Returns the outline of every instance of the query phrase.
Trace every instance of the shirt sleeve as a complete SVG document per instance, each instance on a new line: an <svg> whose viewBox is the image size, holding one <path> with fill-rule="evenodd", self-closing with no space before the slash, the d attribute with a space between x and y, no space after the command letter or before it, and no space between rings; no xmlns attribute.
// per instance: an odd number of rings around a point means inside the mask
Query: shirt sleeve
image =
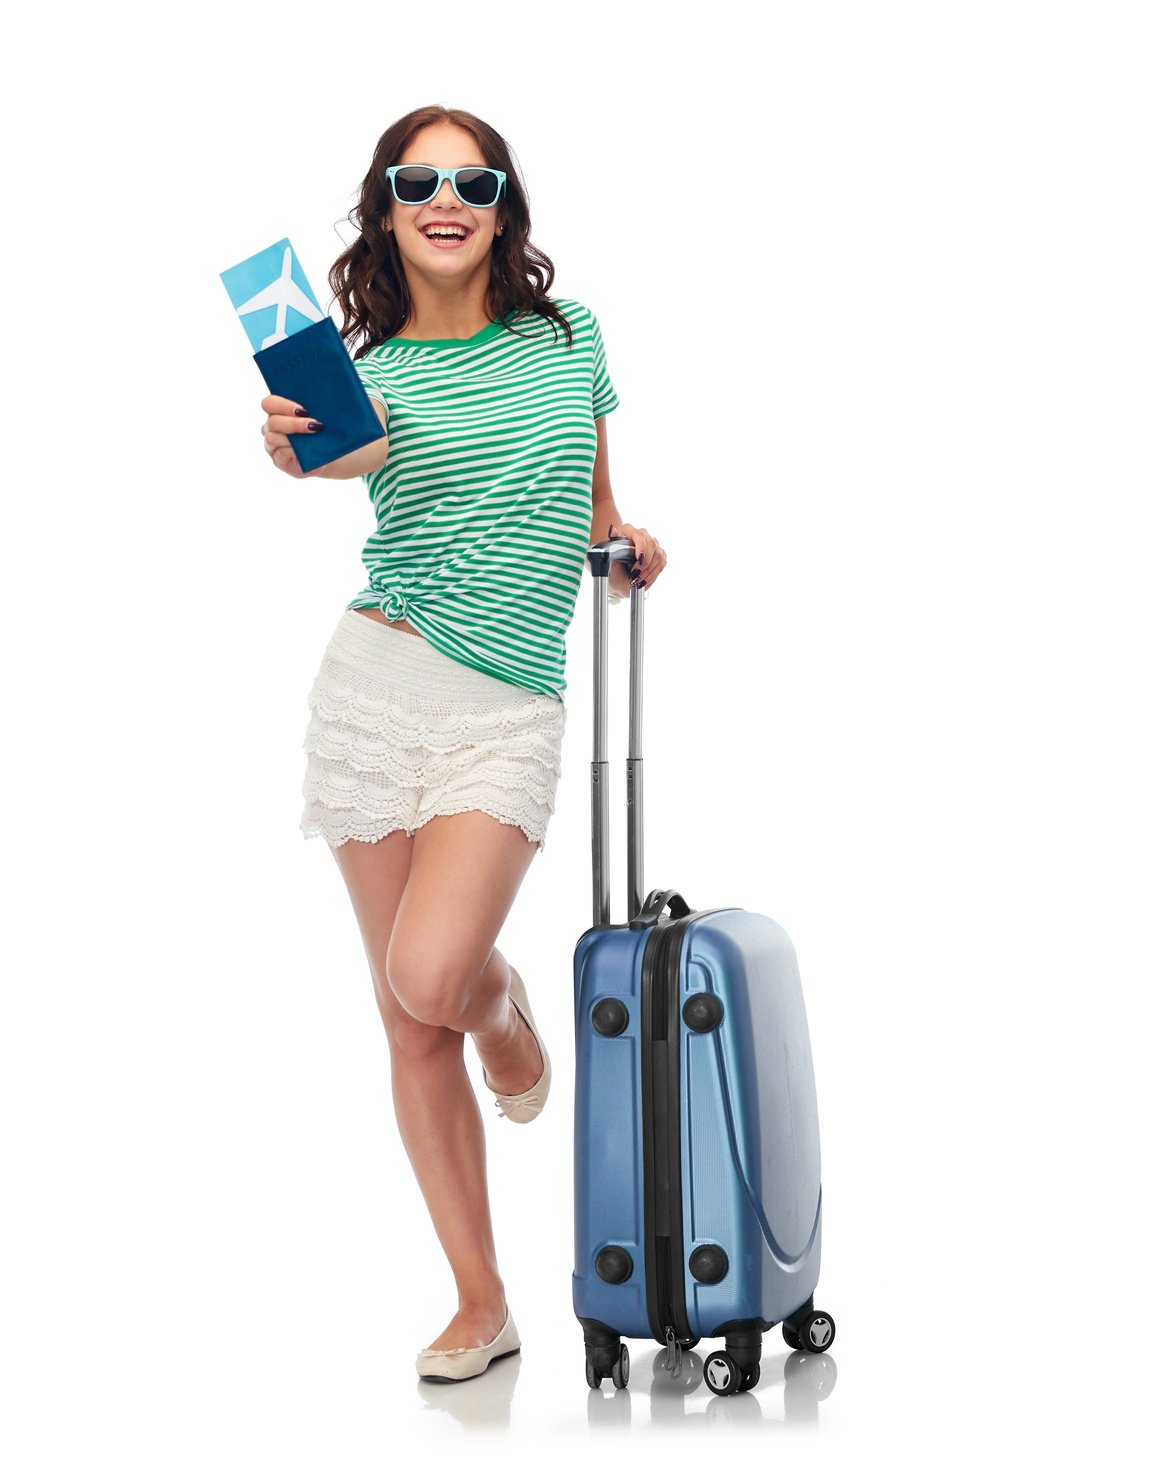
<svg viewBox="0 0 1151 1475"><path fill-rule="evenodd" d="M593 418L597 419L615 409L619 403L618 397L608 371L605 351L599 323L595 316L589 312L593 350L593 371L592 402Z"/></svg>
<svg viewBox="0 0 1151 1475"><path fill-rule="evenodd" d="M368 359L354 360L354 366L366 392L372 399L383 406L385 410L389 408L384 388L380 379L378 366Z"/></svg>

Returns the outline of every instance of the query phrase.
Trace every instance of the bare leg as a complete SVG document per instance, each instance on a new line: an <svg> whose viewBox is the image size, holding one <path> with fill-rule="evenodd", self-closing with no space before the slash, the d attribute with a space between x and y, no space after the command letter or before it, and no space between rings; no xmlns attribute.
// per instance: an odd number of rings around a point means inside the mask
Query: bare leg
<svg viewBox="0 0 1151 1475"><path fill-rule="evenodd" d="M486 1180L486 1152L482 1117L463 1062L463 1033L473 1032L494 1090L509 1094L530 1088L543 1070L538 1048L507 996L508 965L493 945L537 848L517 829L478 812L435 818L410 837L399 831L374 844L350 841L333 850L356 911L391 1052L393 1098L401 1137L457 1283L459 1310L431 1348L479 1345L492 1340L508 1315L503 1284L498 1272Z"/></svg>

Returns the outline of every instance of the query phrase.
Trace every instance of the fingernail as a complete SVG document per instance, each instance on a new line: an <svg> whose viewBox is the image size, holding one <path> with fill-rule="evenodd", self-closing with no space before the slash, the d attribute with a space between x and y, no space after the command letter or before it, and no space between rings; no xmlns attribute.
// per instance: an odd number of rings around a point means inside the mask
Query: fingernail
<svg viewBox="0 0 1151 1475"><path fill-rule="evenodd" d="M646 580L640 579L638 582L637 587L641 588L646 587Z"/></svg>
<svg viewBox="0 0 1151 1475"><path fill-rule="evenodd" d="M641 564L644 562L645 555L642 552L638 557L638 563Z"/></svg>
<svg viewBox="0 0 1151 1475"><path fill-rule="evenodd" d="M310 413L301 408L297 408L293 411L293 415L302 417L306 416Z"/></svg>
<svg viewBox="0 0 1151 1475"><path fill-rule="evenodd" d="M313 420L309 420L307 424L307 428L312 431L318 431L324 428L323 423Z"/></svg>

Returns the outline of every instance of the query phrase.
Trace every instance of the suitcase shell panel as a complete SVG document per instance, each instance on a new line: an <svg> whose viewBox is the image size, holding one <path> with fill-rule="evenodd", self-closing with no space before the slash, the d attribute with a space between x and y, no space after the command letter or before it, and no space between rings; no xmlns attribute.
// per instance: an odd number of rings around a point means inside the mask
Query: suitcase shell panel
<svg viewBox="0 0 1151 1475"><path fill-rule="evenodd" d="M818 1279L821 1229L820 1162L814 1081L807 1027L794 951L783 929L766 917L736 908L710 912L688 923L681 947L674 1013L679 1042L679 1092L684 1289L691 1333L703 1337L732 1320L779 1321L807 1301ZM572 1285L576 1316L598 1320L622 1335L650 1338L645 1258L641 987L644 951L653 928L595 927L581 937L575 952L576 1042L575 1162L576 1264ZM689 994L712 993L722 1001L725 1016L714 1030L697 1034L684 1023L680 1011ZM714 1286L696 1282L688 1267L694 1248L719 1244L728 1256L728 1273ZM607 1244L623 1247L633 1259L633 1273L620 1285L607 1284L595 1272L595 1257ZM604 998L619 999L628 1008L628 1025L616 1038L598 1035L591 1023L592 1010Z"/></svg>
<svg viewBox="0 0 1151 1475"><path fill-rule="evenodd" d="M647 1314L643 1202L644 1176L640 1006L644 949L651 929L633 930L625 924L590 929L580 937L574 953L576 1065L575 1148L575 1270L573 1276L573 1301L577 1317L600 1320L623 1334L650 1337ZM609 1244L619 1246L630 1254L635 1268L626 1282L614 1286L603 1281L595 1271L596 1255ZM619 999L628 1010L628 1023L620 1035L608 1038L597 1033L590 1019L597 1003L604 999Z"/></svg>
<svg viewBox="0 0 1151 1475"><path fill-rule="evenodd" d="M691 994L710 993L723 1003L723 1020L714 1030L698 1034L681 1022L681 1133L684 1257L686 1302L694 1335L709 1336L727 1321L761 1318L774 1324L793 1312L812 1295L819 1275L822 1215L817 1104L807 1022L795 953L786 932L771 919L739 908L706 915L689 925L681 957L680 1007ZM728 1274L715 1286L697 1282L688 1268L693 1250L718 1243L730 1260Z"/></svg>

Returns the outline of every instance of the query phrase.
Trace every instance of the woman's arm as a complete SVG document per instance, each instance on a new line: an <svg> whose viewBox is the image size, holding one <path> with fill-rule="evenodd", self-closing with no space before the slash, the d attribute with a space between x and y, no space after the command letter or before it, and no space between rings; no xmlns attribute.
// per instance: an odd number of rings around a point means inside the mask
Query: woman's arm
<svg viewBox="0 0 1151 1475"><path fill-rule="evenodd" d="M597 436L597 448L592 477L592 519L590 540L592 544L605 540L609 536L608 529L611 524L620 525L623 520L615 503L610 480L606 424L606 417L601 417L595 421Z"/></svg>
<svg viewBox="0 0 1151 1475"><path fill-rule="evenodd" d="M618 527L623 520L615 503L610 481L606 425L606 415L595 420L597 436L597 448L592 477L592 517L590 541L593 545L609 538L609 527ZM608 578L609 592L622 596L630 591L630 576L624 563L612 564Z"/></svg>
<svg viewBox="0 0 1151 1475"><path fill-rule="evenodd" d="M605 416L595 420L597 436L597 449L592 478L592 510L591 543L595 544L615 535L625 536L633 542L637 561L630 570L623 563L614 563L609 574L609 590L622 594L630 593L632 576L643 579L646 587L650 587L667 561L659 541L644 528L638 528L624 522L615 502L610 482Z"/></svg>

